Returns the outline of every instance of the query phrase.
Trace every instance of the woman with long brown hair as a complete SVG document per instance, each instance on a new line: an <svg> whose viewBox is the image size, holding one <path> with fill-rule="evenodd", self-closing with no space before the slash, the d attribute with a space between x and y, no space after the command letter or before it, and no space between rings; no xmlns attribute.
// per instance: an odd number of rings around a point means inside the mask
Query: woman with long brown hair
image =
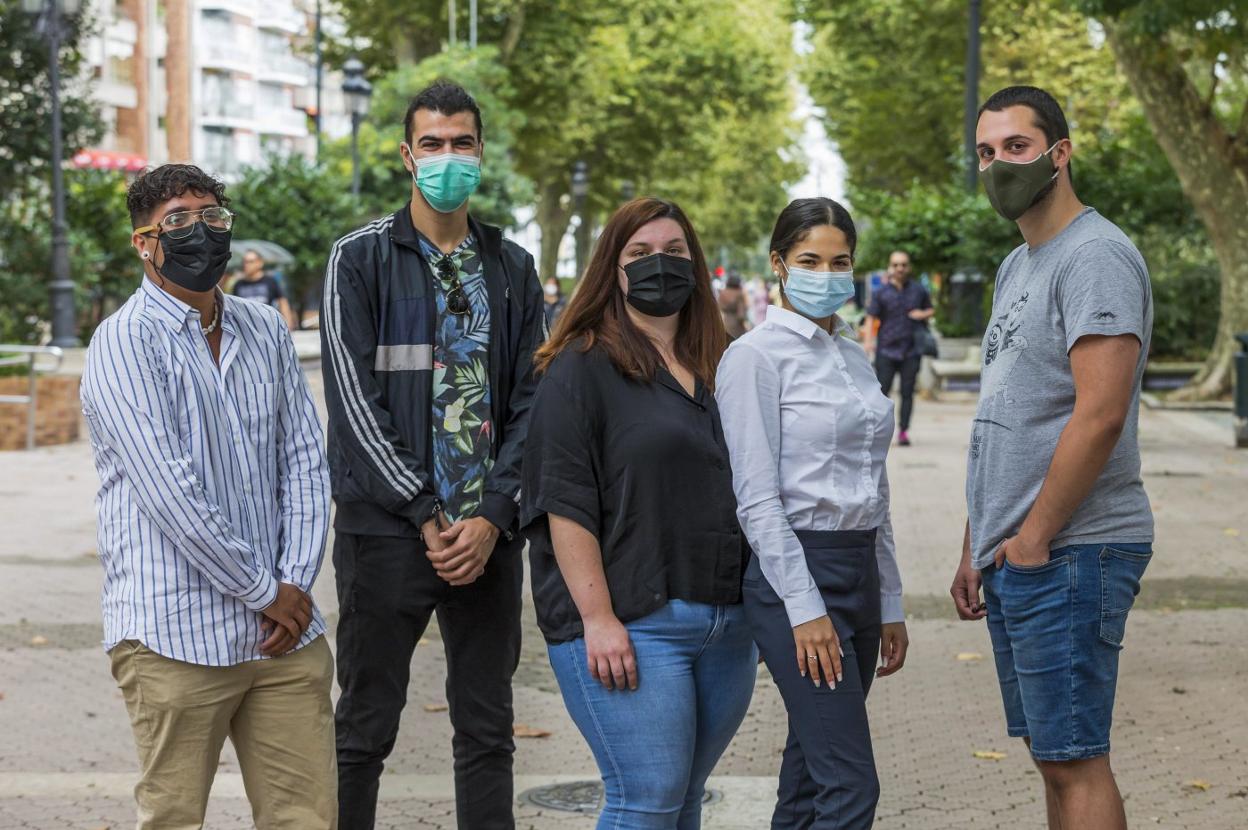
<svg viewBox="0 0 1248 830"><path fill-rule="evenodd" d="M523 469L521 522L530 543L534 601L552 665L568 710L589 744L601 769L607 797L598 828L698 828L705 781L747 712L756 676L756 652L741 607L741 580L749 551L736 518L728 456L713 391L715 370L727 341L697 236L679 206L648 197L623 205L608 221L580 285L535 362L542 375L531 412Z"/></svg>

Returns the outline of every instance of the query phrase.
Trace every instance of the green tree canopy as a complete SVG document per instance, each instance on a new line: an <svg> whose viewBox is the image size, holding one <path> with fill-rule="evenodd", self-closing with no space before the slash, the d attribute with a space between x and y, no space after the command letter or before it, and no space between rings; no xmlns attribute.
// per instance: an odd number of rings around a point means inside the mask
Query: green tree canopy
<svg viewBox="0 0 1248 830"><path fill-rule="evenodd" d="M682 201L711 245L753 245L783 204L785 183L799 176L797 167L778 152L790 145L793 131L789 122L791 50L786 0L626 0L608 5L575 0L481 0L478 52L436 51L446 36L446 3L417 2L404 6L400 21L377 0L346 0L343 5L349 31L364 52L384 46L390 53L375 60L394 64L413 81L443 74L463 83L477 96L487 119L486 182L502 191L497 204L504 207L533 198L507 169L490 169L510 157L520 177L532 184L543 241L542 273L553 273L558 246L571 221L570 177L574 162L586 161L590 172L589 212L600 219L619 204L623 182L632 182L636 193L671 196ZM384 124L376 105L393 88L387 75L374 96L374 125ZM490 123L510 127L513 140L503 148ZM467 35L467 15L460 19L461 38ZM386 169L404 175L396 159ZM362 147L375 140L362 134ZM416 60L420 70L406 69Z"/></svg>
<svg viewBox="0 0 1248 830"><path fill-rule="evenodd" d="M1229 390L1236 334L1248 331L1248 224L1243 221L1244 204L1248 204L1248 0L1190 0L1181 4L1156 0L1073 0L1074 6L1102 21L1117 62L1142 106L1147 121L1179 179L1182 189L1207 231L1220 268L1220 308L1216 336L1203 369L1182 396L1197 398L1217 396Z"/></svg>
<svg viewBox="0 0 1248 830"><path fill-rule="evenodd" d="M232 209L236 214L233 237L269 240L284 246L294 257L295 263L282 269L292 307L301 312L310 298L314 298L324 277L327 260L333 243L349 229L362 222L360 207L349 195L349 180L333 168L318 168L297 155L270 158L265 165L244 169L240 181L228 188Z"/></svg>
<svg viewBox="0 0 1248 830"><path fill-rule="evenodd" d="M0 128L0 182L5 183L0 198L22 188L30 177L46 177L51 153L51 109L48 76L49 47L46 37L37 31L34 18L25 12L19 0L4 0L0 5L0 113L4 114ZM89 25L85 15L79 15L68 22L60 53L59 65L62 77L62 111L64 152L67 158L76 150L97 140L101 130L97 109L89 97L87 84L81 76L82 58L78 45Z"/></svg>
<svg viewBox="0 0 1248 830"><path fill-rule="evenodd" d="M503 226L513 225L515 207L532 201L531 184L515 172L513 159L516 136L525 119L511 103L515 94L495 47L482 47L475 51L460 47L438 53L415 64L404 64L381 77L374 86L369 116L361 126L358 140L361 164L361 216L373 217L394 211L410 197L411 177L401 160L399 146L404 139L404 117L412 96L438 78L449 78L464 86L476 99L482 111L485 146L481 188L473 198L473 214L485 221ZM329 169L349 188L351 173L351 141L350 137L326 144L322 156Z"/></svg>

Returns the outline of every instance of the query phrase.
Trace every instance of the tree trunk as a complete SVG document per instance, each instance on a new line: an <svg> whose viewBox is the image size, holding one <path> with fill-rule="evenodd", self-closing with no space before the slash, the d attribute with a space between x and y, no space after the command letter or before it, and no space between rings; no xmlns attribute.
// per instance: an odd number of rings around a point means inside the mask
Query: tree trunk
<svg viewBox="0 0 1248 830"><path fill-rule="evenodd" d="M560 246L570 224L571 214L570 199L566 205L564 199L564 187L559 184L549 183L540 186L536 217L540 231L541 243L539 274L542 280L556 275L559 251Z"/></svg>
<svg viewBox="0 0 1248 830"><path fill-rule="evenodd" d="M166 87L166 129L168 161L180 163L194 163L191 129L191 51L189 47L190 29L189 0L168 0L166 7L167 43L165 57Z"/></svg>
<svg viewBox="0 0 1248 830"><path fill-rule="evenodd" d="M501 62L505 65L509 64L514 53L519 44L524 26L526 13L525 0L519 0L509 18L501 46L500 51Z"/></svg>
<svg viewBox="0 0 1248 830"><path fill-rule="evenodd" d="M1209 232L1220 267L1220 316L1215 340L1204 366L1188 386L1176 393L1177 398L1193 400L1220 397L1230 389L1232 357L1236 349L1235 333L1248 332L1248 226L1242 216L1248 200L1248 157L1237 151L1236 138L1245 140L1248 136L1231 136L1192 83L1177 52L1165 38L1146 38L1106 25L1110 43L1119 64L1143 108L1153 132L1178 177L1183 190Z"/></svg>

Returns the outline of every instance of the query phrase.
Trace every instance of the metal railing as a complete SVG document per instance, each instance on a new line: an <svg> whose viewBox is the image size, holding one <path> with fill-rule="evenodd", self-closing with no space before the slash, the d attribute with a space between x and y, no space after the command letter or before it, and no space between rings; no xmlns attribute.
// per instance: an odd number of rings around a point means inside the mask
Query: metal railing
<svg viewBox="0 0 1248 830"><path fill-rule="evenodd" d="M26 364L28 368L28 395L0 395L0 404L23 404L27 406L26 450L31 450L35 447L37 398L37 376L39 372L55 372L60 368L64 356L61 348L50 346L43 347L37 346L15 345L0 344L0 367ZM54 357L55 363L50 365L38 366L38 359L42 356Z"/></svg>

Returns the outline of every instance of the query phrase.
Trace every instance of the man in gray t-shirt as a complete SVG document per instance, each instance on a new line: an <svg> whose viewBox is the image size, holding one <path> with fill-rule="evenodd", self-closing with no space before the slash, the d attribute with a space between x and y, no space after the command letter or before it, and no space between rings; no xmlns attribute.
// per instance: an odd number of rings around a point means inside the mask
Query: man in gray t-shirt
<svg viewBox="0 0 1248 830"><path fill-rule="evenodd" d="M1101 542L1152 543L1154 522L1141 479L1137 431L1140 387L1151 337L1153 311L1149 278L1142 256L1120 229L1087 206L1061 232L1034 249L1022 244L1005 259L998 272L991 321L983 342L980 398L973 427L968 460L967 493L973 567L981 569L991 564L1002 542L1018 534L1044 483L1059 440L1075 410L1076 390L1069 352L1085 336L1131 335L1142 344L1134 369L1130 401L1121 435L1090 491L1049 544L1050 549Z"/></svg>
<svg viewBox="0 0 1248 830"><path fill-rule="evenodd" d="M981 180L996 211L1017 223L1025 241L999 267L991 321L984 339L980 399L972 428L967 477L968 520L961 561L951 591L961 619L987 618L1009 735L1024 738L1045 782L1049 826L1126 830L1125 812L1109 763L1109 740L1118 666L1127 617L1152 552L1153 520L1142 482L1137 430L1140 387L1151 338L1153 308L1147 267L1134 245L1114 224L1077 200L1070 175L1071 144L1064 114L1050 95L1034 87L1011 87L994 94L981 108L976 137Z"/></svg>

